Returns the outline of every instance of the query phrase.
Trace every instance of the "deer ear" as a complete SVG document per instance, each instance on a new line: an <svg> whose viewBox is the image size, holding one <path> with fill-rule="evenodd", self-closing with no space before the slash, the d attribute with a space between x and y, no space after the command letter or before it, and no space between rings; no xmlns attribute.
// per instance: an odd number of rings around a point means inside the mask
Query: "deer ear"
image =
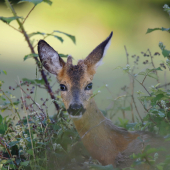
<svg viewBox="0 0 170 170"><path fill-rule="evenodd" d="M45 69L49 71L50 73L55 74L57 75L61 70L64 67L65 63L63 60L55 50L47 43L43 40L40 40L38 43L38 51L39 57L42 63L42 64L45 68Z"/></svg>
<svg viewBox="0 0 170 170"><path fill-rule="evenodd" d="M108 48L110 44L113 33L114 32L111 32L108 38L100 44L85 58L84 63L85 64L89 67L93 67L93 65L95 69L96 68L100 65L102 64L102 60L104 56L105 55Z"/></svg>

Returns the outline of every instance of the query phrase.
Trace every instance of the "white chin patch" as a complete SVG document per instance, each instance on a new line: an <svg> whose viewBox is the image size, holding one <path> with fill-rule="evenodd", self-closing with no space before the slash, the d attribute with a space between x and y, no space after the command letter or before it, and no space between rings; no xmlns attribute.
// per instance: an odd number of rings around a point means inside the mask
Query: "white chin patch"
<svg viewBox="0 0 170 170"><path fill-rule="evenodd" d="M74 116L75 115L70 115L71 118L76 119L81 119L82 117L82 111L79 116L78 114L76 117L76 115Z"/></svg>

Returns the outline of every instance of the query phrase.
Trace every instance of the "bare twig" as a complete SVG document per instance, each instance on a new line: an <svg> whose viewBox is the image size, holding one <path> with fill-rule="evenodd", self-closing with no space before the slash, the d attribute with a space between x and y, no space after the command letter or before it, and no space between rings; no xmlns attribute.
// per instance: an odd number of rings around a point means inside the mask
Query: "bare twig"
<svg viewBox="0 0 170 170"><path fill-rule="evenodd" d="M22 24L24 24L26 20L35 7L36 5L33 6L33 7L29 12L25 18Z"/></svg>
<svg viewBox="0 0 170 170"><path fill-rule="evenodd" d="M155 69L155 66L153 61L153 57L150 50L148 49L149 54L151 59L151 63L154 69ZM158 84L160 82L159 79L158 74L156 69L155 71L158 79L157 80Z"/></svg>
<svg viewBox="0 0 170 170"><path fill-rule="evenodd" d="M21 31L9 24L6 24L15 30L21 33L23 33Z"/></svg>
<svg viewBox="0 0 170 170"><path fill-rule="evenodd" d="M29 94L29 99L33 102L44 115L46 115L43 110L44 109L41 109L39 105L32 99L30 95ZM20 84L19 86L18 83L16 81L17 85L18 85L22 91L23 92L27 95L28 95L23 89ZM23 99L24 101L24 98Z"/></svg>
<svg viewBox="0 0 170 170"><path fill-rule="evenodd" d="M44 36L42 40L45 40L46 38L54 33L54 31L50 34L46 34L48 35ZM38 41L33 47L34 48L38 45Z"/></svg>
<svg viewBox="0 0 170 170"><path fill-rule="evenodd" d="M127 59L127 64L129 64L129 57L128 59L129 54L128 54L126 46L124 45L125 50Z"/></svg>

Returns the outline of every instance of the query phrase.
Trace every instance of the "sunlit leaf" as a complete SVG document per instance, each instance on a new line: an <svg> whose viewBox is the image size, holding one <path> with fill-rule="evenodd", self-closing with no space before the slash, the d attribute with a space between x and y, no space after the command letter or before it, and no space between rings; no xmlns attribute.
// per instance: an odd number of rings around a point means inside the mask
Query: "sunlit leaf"
<svg viewBox="0 0 170 170"><path fill-rule="evenodd" d="M52 1L48 0L43 0L43 2L48 3L46 4L52 5Z"/></svg>
<svg viewBox="0 0 170 170"><path fill-rule="evenodd" d="M29 39L30 38L35 35L44 35L42 36L47 35L45 33L41 32L35 32L28 34Z"/></svg>
<svg viewBox="0 0 170 170"><path fill-rule="evenodd" d="M76 41L75 36L68 34L67 33L55 30L54 32L56 32L61 33L67 36L72 40L75 45L76 43Z"/></svg>
<svg viewBox="0 0 170 170"><path fill-rule="evenodd" d="M59 56L63 58L67 58L68 54L64 55L66 54L61 54L60 52Z"/></svg>
<svg viewBox="0 0 170 170"><path fill-rule="evenodd" d="M7 72L4 70L1 71L6 75L7 75Z"/></svg>
<svg viewBox="0 0 170 170"><path fill-rule="evenodd" d="M12 23L12 21L17 19L22 17L17 17L19 16L15 17L0 17L0 20L8 24L10 24L11 21Z"/></svg>
<svg viewBox="0 0 170 170"><path fill-rule="evenodd" d="M165 28L161 27L163 28L156 28L150 29L149 27L146 33L146 34L149 33L150 33L157 30L166 31L170 32L170 28Z"/></svg>
<svg viewBox="0 0 170 170"><path fill-rule="evenodd" d="M38 57L38 54L28 54L30 55L26 55L24 58L24 61L30 58L37 57Z"/></svg>
<svg viewBox="0 0 170 170"><path fill-rule="evenodd" d="M63 43L64 39L63 41L63 38L55 35L51 35L53 36L59 40L59 41Z"/></svg>
<svg viewBox="0 0 170 170"><path fill-rule="evenodd" d="M170 55L170 51L165 49L164 50L163 48L162 53L164 57L168 57Z"/></svg>
<svg viewBox="0 0 170 170"><path fill-rule="evenodd" d="M30 2L34 4L35 5L36 5L42 2L44 0L22 0L18 2Z"/></svg>

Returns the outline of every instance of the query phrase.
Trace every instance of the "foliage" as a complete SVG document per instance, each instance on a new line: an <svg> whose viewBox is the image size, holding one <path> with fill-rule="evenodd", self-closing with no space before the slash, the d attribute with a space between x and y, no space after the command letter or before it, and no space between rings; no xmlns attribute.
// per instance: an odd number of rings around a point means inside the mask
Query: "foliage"
<svg viewBox="0 0 170 170"><path fill-rule="evenodd" d="M20 29L13 28L24 36L32 53L24 56L24 62L28 59L34 59L37 65L37 71L41 72L42 77L31 80L27 78L22 79L22 81L18 80L15 87L10 86L8 91L3 90L4 82L0 79L0 112L8 111L12 114L4 117L0 116L0 169L4 170L11 169L45 170L50 169L68 169L115 170L112 165L103 166L96 160L91 159L88 153L84 147L76 130L66 111L59 95L59 90L53 92L50 85L51 81L51 76L42 67L38 57L34 50L37 44L33 38L40 34L44 40L51 36L64 43L64 38L57 35L63 35L69 38L76 45L75 36L64 32L55 30L50 33L44 33L40 31L36 31L30 34L25 31L24 24L33 9L40 3L45 2L50 5L53 3L49 0L23 0L20 2L32 2L34 6L25 18L17 16L15 11L8 0L6 0L6 4L11 11L13 15L12 17L0 17L0 20L9 25L13 21L17 21ZM117 67L129 75L130 83L121 88L123 93L114 100L114 106L109 110L103 111L104 115L108 116L108 112L115 112L109 117L112 118L117 112L122 111L123 117L118 119L117 125L132 131L137 130L143 130L157 134L164 135L166 140L169 140L170 134L170 90L165 89L170 83L161 85L159 76L167 67L170 68L170 59L169 57L170 51L166 49L163 43L158 43L164 57L167 58L166 63L160 63L160 67L155 67L154 61L154 57L160 55L157 51L153 56L149 49L145 52L141 52L142 57L148 58L142 63L148 67L143 71L138 71L139 55L132 55L134 65L130 67L129 55L125 46L127 59L127 63L126 67ZM130 170L138 169L138 165L143 164L147 164L158 170L164 170L170 168L170 155L167 155L164 161L157 163L159 156L157 152L165 150L162 148L151 148L147 143L143 143L143 150L138 154L132 154L131 158L135 160L131 167L125 168ZM136 103L135 87L135 83L139 83L146 92L137 91L138 99L142 105L146 116L142 118ZM41 104L35 101L36 92L38 88L48 91L49 98L45 98L41 97ZM56 113L52 118L48 114L51 103L56 107ZM145 85L145 79L154 79L156 83L148 88ZM165 31L169 33L170 28L161 28L148 29L147 34L157 30ZM21 96L13 96L12 91L16 89L21 89ZM108 89L107 85L105 85L95 91L91 97L96 96L104 87ZM131 112L132 121L125 118L127 112ZM0 70L0 75L8 76L6 70ZM165 4L164 9L169 14L169 7ZM24 117L19 116L21 112L25 113ZM68 57L64 54L58 54L62 57ZM135 123L134 110L137 114Z"/></svg>

